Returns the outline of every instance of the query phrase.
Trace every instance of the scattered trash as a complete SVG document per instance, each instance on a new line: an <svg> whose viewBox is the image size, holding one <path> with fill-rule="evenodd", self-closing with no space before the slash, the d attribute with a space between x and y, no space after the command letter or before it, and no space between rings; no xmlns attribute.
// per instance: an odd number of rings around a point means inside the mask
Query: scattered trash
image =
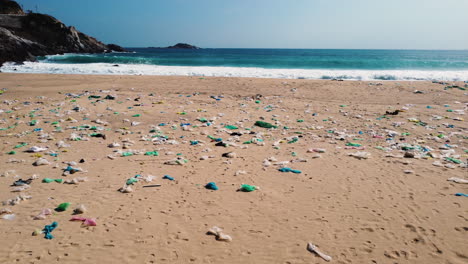
<svg viewBox="0 0 468 264"><path fill-rule="evenodd" d="M52 214L54 212L50 209L46 208L47 209L44 209L37 215L32 218L35 220L45 220L47 216Z"/></svg>
<svg viewBox="0 0 468 264"><path fill-rule="evenodd" d="M46 239L53 239L54 237L51 233L53 230L57 228L58 224L58 223L54 221L52 224L48 225L45 226L41 233L44 233L45 236L43 237Z"/></svg>
<svg viewBox="0 0 468 264"><path fill-rule="evenodd" d="M206 187L204 188L212 190L217 190L219 189L217 185L215 184L217 183L211 182L210 182L204 186Z"/></svg>
<svg viewBox="0 0 468 264"><path fill-rule="evenodd" d="M47 159L43 158L40 158L34 162L33 165L35 166L50 165L50 163Z"/></svg>
<svg viewBox="0 0 468 264"><path fill-rule="evenodd" d="M347 155L354 157L358 159L368 159L370 157L370 153L366 152L357 152L355 153L350 153Z"/></svg>
<svg viewBox="0 0 468 264"><path fill-rule="evenodd" d="M328 262L332 260L332 257L321 252L318 248L318 247L309 242L307 245L307 250L317 255L323 259Z"/></svg>
<svg viewBox="0 0 468 264"><path fill-rule="evenodd" d="M63 203L58 206L57 207L55 210L55 211L60 212L66 211L69 207L71 204L67 202L66 202L64 203Z"/></svg>
<svg viewBox="0 0 468 264"><path fill-rule="evenodd" d="M49 183L53 182L62 183L63 181L63 179L57 179L45 178L41 181L44 183Z"/></svg>
<svg viewBox="0 0 468 264"><path fill-rule="evenodd" d="M165 175L161 178L166 179L172 181L174 181L174 178L168 175Z"/></svg>
<svg viewBox="0 0 468 264"><path fill-rule="evenodd" d="M251 185L246 184L242 184L239 190L243 192L251 192L257 190L259 190L259 187Z"/></svg>
<svg viewBox="0 0 468 264"><path fill-rule="evenodd" d="M95 218L87 218L75 216L74 216L69 220L72 221L80 221L84 222L81 224L84 226L95 226L97 225L96 220Z"/></svg>
<svg viewBox="0 0 468 264"><path fill-rule="evenodd" d="M287 167L283 167L283 168L278 169L278 171L283 172L292 172L298 174L303 173L299 170L295 170Z"/></svg>
<svg viewBox="0 0 468 264"><path fill-rule="evenodd" d="M468 184L468 180L455 177L452 177L446 180L451 181L457 183Z"/></svg>
<svg viewBox="0 0 468 264"><path fill-rule="evenodd" d="M87 212L87 208L82 204L80 204L73 210L73 214L82 214L86 212Z"/></svg>
<svg viewBox="0 0 468 264"><path fill-rule="evenodd" d="M226 234L224 234L222 229L216 226L214 226L208 230L207 234L210 235L214 235L218 241L230 242L232 241L232 237Z"/></svg>

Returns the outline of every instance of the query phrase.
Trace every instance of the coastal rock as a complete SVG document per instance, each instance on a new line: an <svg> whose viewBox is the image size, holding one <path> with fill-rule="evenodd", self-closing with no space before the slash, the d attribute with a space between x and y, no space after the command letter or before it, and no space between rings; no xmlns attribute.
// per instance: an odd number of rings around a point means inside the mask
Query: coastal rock
<svg viewBox="0 0 468 264"><path fill-rule="evenodd" d="M14 1L8 0L0 0L0 14L6 14L19 15L23 15L25 14L19 4Z"/></svg>
<svg viewBox="0 0 468 264"><path fill-rule="evenodd" d="M194 46L189 44L183 43L176 43L178 44L171 46L165 48L172 49L200 49L200 47Z"/></svg>
<svg viewBox="0 0 468 264"><path fill-rule="evenodd" d="M109 50L114 50L119 51L124 49L116 45L109 46L77 30L72 26L68 27L54 17L45 14L31 13L25 14L16 2L12 1L0 0L1 8L3 14L0 14L0 65L8 61L18 62L35 60L35 56L42 56L50 54L77 53L100 53ZM10 4L3 6L7 2Z"/></svg>
<svg viewBox="0 0 468 264"><path fill-rule="evenodd" d="M109 44L107 45L108 51L109 52L113 51L116 52L127 52L129 51L120 46L115 44Z"/></svg>

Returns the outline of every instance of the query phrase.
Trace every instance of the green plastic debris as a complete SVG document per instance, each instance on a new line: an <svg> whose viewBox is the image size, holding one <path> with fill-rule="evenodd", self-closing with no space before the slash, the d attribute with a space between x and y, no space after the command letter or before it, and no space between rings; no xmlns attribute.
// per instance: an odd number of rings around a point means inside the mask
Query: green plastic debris
<svg viewBox="0 0 468 264"><path fill-rule="evenodd" d="M295 136L292 140L287 142L289 144L290 144L298 142L298 138L296 137Z"/></svg>
<svg viewBox="0 0 468 264"><path fill-rule="evenodd" d="M7 127L8 128L0 128L0 131L3 131L14 128L15 126L16 128L16 123L15 125Z"/></svg>
<svg viewBox="0 0 468 264"><path fill-rule="evenodd" d="M134 114L136 115L132 115L132 117L140 117L142 115L140 114Z"/></svg>
<svg viewBox="0 0 468 264"><path fill-rule="evenodd" d="M123 152L122 155L122 157L126 157L131 156L134 154L131 152Z"/></svg>
<svg viewBox="0 0 468 264"><path fill-rule="evenodd" d="M6 153L9 155L15 155L16 153L16 151L11 151Z"/></svg>
<svg viewBox="0 0 468 264"><path fill-rule="evenodd" d="M298 119L297 122L300 123L304 122L304 120L302 119Z"/></svg>
<svg viewBox="0 0 468 264"><path fill-rule="evenodd" d="M359 147L363 146L362 145L358 143L355 143L350 142L346 143L346 146Z"/></svg>
<svg viewBox="0 0 468 264"><path fill-rule="evenodd" d="M138 182L138 179L136 178L131 178L126 181L126 185L132 185L137 182Z"/></svg>
<svg viewBox="0 0 468 264"><path fill-rule="evenodd" d="M37 120L33 120L29 122L30 127L31 126L35 126L37 124Z"/></svg>
<svg viewBox="0 0 468 264"><path fill-rule="evenodd" d="M256 190L258 188L255 186L246 184L242 184L244 185L241 185L240 191L247 192L251 192Z"/></svg>
<svg viewBox="0 0 468 264"><path fill-rule="evenodd" d="M260 104L262 102L260 100L256 100L255 102L256 104Z"/></svg>
<svg viewBox="0 0 468 264"><path fill-rule="evenodd" d="M87 97L89 98L87 99L97 99L101 98L101 96L95 95L91 95Z"/></svg>
<svg viewBox="0 0 468 264"><path fill-rule="evenodd" d="M60 212L65 211L68 209L71 204L72 203L65 202L67 203L63 203L58 206L55 210Z"/></svg>
<svg viewBox="0 0 468 264"><path fill-rule="evenodd" d="M412 146L403 146L402 149L403 150L407 151L409 150L413 150L416 148Z"/></svg>
<svg viewBox="0 0 468 264"><path fill-rule="evenodd" d="M205 123L209 121L205 118L199 118L198 120L201 122Z"/></svg>
<svg viewBox="0 0 468 264"><path fill-rule="evenodd" d="M277 126L273 125L273 124L262 121L256 121L255 124L255 126L258 126L264 128L277 128Z"/></svg>
<svg viewBox="0 0 468 264"><path fill-rule="evenodd" d="M62 183L63 181L63 179L57 179L45 178L41 181L44 183L49 183L53 182Z"/></svg>
<svg viewBox="0 0 468 264"><path fill-rule="evenodd" d="M148 156L159 156L159 153L156 151L150 151L148 152L147 152L143 155Z"/></svg>
<svg viewBox="0 0 468 264"><path fill-rule="evenodd" d="M238 129L238 127L233 125L226 125L225 128L232 130Z"/></svg>
<svg viewBox="0 0 468 264"><path fill-rule="evenodd" d="M19 144L14 147L15 149L23 147L28 145L28 143L22 143L20 144Z"/></svg>
<svg viewBox="0 0 468 264"><path fill-rule="evenodd" d="M447 160L445 161L450 161L457 164L461 164L462 162L463 161L454 158L448 157L444 158Z"/></svg>

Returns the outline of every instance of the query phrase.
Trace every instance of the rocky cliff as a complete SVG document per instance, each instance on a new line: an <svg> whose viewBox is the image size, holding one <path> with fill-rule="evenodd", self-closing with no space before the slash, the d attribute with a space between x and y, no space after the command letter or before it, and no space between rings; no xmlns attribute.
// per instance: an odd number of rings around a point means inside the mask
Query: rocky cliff
<svg viewBox="0 0 468 264"><path fill-rule="evenodd" d="M103 43L77 30L73 26L68 27L60 21L49 15L33 13L28 14L24 14L21 8L14 1L0 0L0 10L7 14L0 14L0 65L8 61L20 62L28 60L34 60L36 56L41 56L51 54L74 53L99 53L111 50L123 51L122 48L114 44L110 47Z"/></svg>
<svg viewBox="0 0 468 264"><path fill-rule="evenodd" d="M0 0L0 14L7 14L20 15L24 15L24 13L22 9L19 4L13 1L9 0Z"/></svg>

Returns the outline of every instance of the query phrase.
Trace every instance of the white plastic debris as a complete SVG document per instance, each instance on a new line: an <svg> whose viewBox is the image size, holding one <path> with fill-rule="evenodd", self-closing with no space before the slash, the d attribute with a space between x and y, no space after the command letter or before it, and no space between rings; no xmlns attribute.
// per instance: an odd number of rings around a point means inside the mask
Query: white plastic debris
<svg viewBox="0 0 468 264"><path fill-rule="evenodd" d="M452 178L447 179L447 181L451 181L456 183L467 184L468 184L468 180L467 179L463 179L455 177L450 177Z"/></svg>
<svg viewBox="0 0 468 264"><path fill-rule="evenodd" d="M35 166L50 165L50 163L47 159L43 158L40 158L34 162L33 165Z"/></svg>
<svg viewBox="0 0 468 264"><path fill-rule="evenodd" d="M354 157L358 159L367 159L369 158L371 154L367 152L356 152L354 153L350 153L347 155Z"/></svg>
<svg viewBox="0 0 468 264"><path fill-rule="evenodd" d="M328 262L332 260L332 257L328 255L325 254L318 249L318 247L309 242L307 245L307 250L311 252L316 254L326 261Z"/></svg>
<svg viewBox="0 0 468 264"><path fill-rule="evenodd" d="M232 241L232 237L226 234L224 234L222 229L216 226L215 226L208 230L207 234L216 236L216 239L219 241L230 242Z"/></svg>

